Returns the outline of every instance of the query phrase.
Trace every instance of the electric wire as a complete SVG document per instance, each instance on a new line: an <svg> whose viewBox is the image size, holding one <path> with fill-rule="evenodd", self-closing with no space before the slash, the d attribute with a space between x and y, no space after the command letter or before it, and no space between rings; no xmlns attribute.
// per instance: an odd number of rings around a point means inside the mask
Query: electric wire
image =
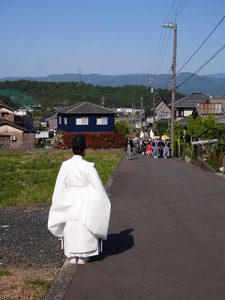
<svg viewBox="0 0 225 300"><path fill-rule="evenodd" d="M154 82L156 79L156 74L160 72L159 71L165 58L165 55L166 51L168 48L170 34L169 32L164 30L164 33L162 38L161 39L161 44L159 50L157 54L158 54L155 61L154 65L153 76Z"/></svg>
<svg viewBox="0 0 225 300"><path fill-rule="evenodd" d="M225 48L225 44L212 56L198 69L185 80L180 84L177 86L175 87L178 88L184 84L188 81L201 70L210 62Z"/></svg>
<svg viewBox="0 0 225 300"><path fill-rule="evenodd" d="M177 72L177 74L186 66L195 55L201 48L206 42L215 31L223 21L225 18L225 16L223 16L223 17L219 22L210 33L200 45L197 49L191 56L182 66Z"/></svg>
<svg viewBox="0 0 225 300"><path fill-rule="evenodd" d="M156 82L156 74L158 74L165 60L167 49L168 51L168 47L170 36L170 31L167 35L168 30L164 31L164 35L163 33L163 29L162 27L160 34L159 42L158 42L154 58L154 61L150 75L152 78L148 81L152 82ZM175 19L182 12L184 8L187 4L189 0L173 0L173 1L166 16L166 20L170 19L175 16ZM167 84L167 88L170 81L170 79Z"/></svg>
<svg viewBox="0 0 225 300"><path fill-rule="evenodd" d="M150 75L153 77L152 80L155 81L156 73L160 72L158 66L162 64L161 63L160 61L163 50L165 46L164 44L165 43L166 35L165 30L164 32L164 36L163 33L164 28L162 26L160 33L160 35L156 50L155 52L153 65L151 70ZM173 1L170 7L165 19L168 19L170 15L170 14L173 9L175 5L178 0L173 0Z"/></svg>
<svg viewBox="0 0 225 300"><path fill-rule="evenodd" d="M161 61L158 67L159 71L160 70L165 59L167 50L168 50L168 47L167 47L169 43L170 35L171 31L169 31L169 33L167 37L166 43L166 47L164 48L164 52L163 52Z"/></svg>
<svg viewBox="0 0 225 300"><path fill-rule="evenodd" d="M177 18L178 16L179 15L180 15L184 8L187 4L189 0L183 0L185 1L181 0L180 1L177 6L174 12L174 17ZM183 3L183 7L182 5Z"/></svg>
<svg viewBox="0 0 225 300"><path fill-rule="evenodd" d="M165 19L165 20L169 20L169 17L170 13L175 5L175 4L177 0L174 0L169 10Z"/></svg>

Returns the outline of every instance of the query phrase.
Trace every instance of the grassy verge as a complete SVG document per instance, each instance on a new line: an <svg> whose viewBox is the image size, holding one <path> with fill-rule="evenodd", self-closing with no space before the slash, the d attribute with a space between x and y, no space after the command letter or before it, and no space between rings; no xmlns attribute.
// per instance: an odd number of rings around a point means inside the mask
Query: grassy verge
<svg viewBox="0 0 225 300"><path fill-rule="evenodd" d="M1 270L8 275L1 276L0 279L1 292L0 299L28 299L35 300L40 299L38 300L44 299L49 290L54 279L57 275L59 270L55 268L41 269L34 269L32 268L28 269L18 268L20 269L13 268L8 268L9 271Z"/></svg>
<svg viewBox="0 0 225 300"><path fill-rule="evenodd" d="M0 180L1 184L0 195L0 206L24 205L34 203L50 201L52 195L57 174L62 162L72 156L71 151L67 151L45 151L22 153L16 153L0 154ZM95 165L104 184L106 183L119 161L122 155L122 151L118 150L103 150L95 151L91 150L87 151L85 159L89 161L95 162Z"/></svg>

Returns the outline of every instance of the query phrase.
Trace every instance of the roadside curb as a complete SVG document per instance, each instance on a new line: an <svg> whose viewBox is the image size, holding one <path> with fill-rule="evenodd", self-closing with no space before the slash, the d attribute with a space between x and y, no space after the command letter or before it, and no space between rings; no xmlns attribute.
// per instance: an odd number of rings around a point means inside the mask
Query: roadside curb
<svg viewBox="0 0 225 300"><path fill-rule="evenodd" d="M73 277L77 270L77 266L72 264L69 264L69 260L67 258L60 270L58 275L53 283L53 284L50 290L45 299L48 300L62 300L65 295L67 291L67 289Z"/></svg>

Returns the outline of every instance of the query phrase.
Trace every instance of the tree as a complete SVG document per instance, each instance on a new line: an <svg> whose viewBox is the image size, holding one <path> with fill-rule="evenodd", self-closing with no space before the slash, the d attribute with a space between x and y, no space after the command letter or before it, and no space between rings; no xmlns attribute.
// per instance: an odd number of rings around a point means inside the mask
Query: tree
<svg viewBox="0 0 225 300"><path fill-rule="evenodd" d="M217 128L218 124L216 123L216 119L212 116L208 116L207 118L203 118L199 117L193 118L193 116L190 116L188 119L187 133L195 140L202 139L211 139L215 138L215 128Z"/></svg>
<svg viewBox="0 0 225 300"><path fill-rule="evenodd" d="M116 131L121 133L125 135L128 135L130 132L129 124L124 120L119 120L121 121L117 121L115 125L115 129Z"/></svg>

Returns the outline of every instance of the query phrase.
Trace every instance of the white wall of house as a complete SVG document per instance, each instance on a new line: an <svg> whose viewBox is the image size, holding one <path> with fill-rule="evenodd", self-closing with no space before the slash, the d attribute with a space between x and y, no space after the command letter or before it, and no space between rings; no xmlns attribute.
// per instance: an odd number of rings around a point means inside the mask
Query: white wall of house
<svg viewBox="0 0 225 300"><path fill-rule="evenodd" d="M42 138L46 138L44 139L49 138L49 131L42 131L40 132L35 134L35 138L37 139Z"/></svg>
<svg viewBox="0 0 225 300"><path fill-rule="evenodd" d="M193 110L193 109L189 110L184 110L184 117L189 116L192 114Z"/></svg>
<svg viewBox="0 0 225 300"><path fill-rule="evenodd" d="M159 120L163 118L164 119L170 119L171 117L171 112L169 108L167 106L162 100L156 107L155 110L155 118L156 116L157 120Z"/></svg>

